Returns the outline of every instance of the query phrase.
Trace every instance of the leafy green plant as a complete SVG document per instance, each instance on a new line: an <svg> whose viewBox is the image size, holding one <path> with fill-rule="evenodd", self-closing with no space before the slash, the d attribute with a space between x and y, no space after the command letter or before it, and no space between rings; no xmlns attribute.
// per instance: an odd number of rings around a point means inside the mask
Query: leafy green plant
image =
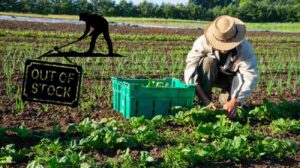
<svg viewBox="0 0 300 168"><path fill-rule="evenodd" d="M282 101L280 104L276 105L275 103L271 103L266 99L264 99L262 104L260 106L256 106L253 110L249 111L249 117L260 120L266 120L270 121L275 119L284 118L299 118L300 114L299 110L300 108L300 103L298 102L292 102Z"/></svg>
<svg viewBox="0 0 300 168"><path fill-rule="evenodd" d="M122 166L123 167L134 167L134 162L132 156L130 154L130 148L127 148L125 152L123 152L123 154L119 157L121 158L123 163Z"/></svg>
<svg viewBox="0 0 300 168"><path fill-rule="evenodd" d="M147 85L144 86L147 87L151 87L162 88L166 88L170 87L170 84L166 82L160 81L156 81L149 79Z"/></svg>
<svg viewBox="0 0 300 168"><path fill-rule="evenodd" d="M292 132L298 134L300 133L300 121L298 120L282 119L283 118L276 120L275 120L271 122L270 127L271 131L274 133L282 134Z"/></svg>
<svg viewBox="0 0 300 168"><path fill-rule="evenodd" d="M91 132L90 135L80 140L80 145L90 148L97 148L110 149L118 147L123 147L127 146L130 147L130 145L135 145L131 137L124 137L114 128L109 127L105 127L103 128L99 128L96 130Z"/></svg>
<svg viewBox="0 0 300 168"><path fill-rule="evenodd" d="M0 157L0 165L2 165L11 164L12 162L12 157L10 156L4 156Z"/></svg>
<svg viewBox="0 0 300 168"><path fill-rule="evenodd" d="M82 153L82 151L76 151L76 148L65 146L58 140L51 141L50 139L42 139L40 143L32 148L32 154L34 154L34 160L33 160L26 166L29 167L61 167L61 168L66 167L73 167L78 168L82 165L83 166L92 167L96 165L96 164L90 153Z"/></svg>
<svg viewBox="0 0 300 168"><path fill-rule="evenodd" d="M189 164L193 166L203 163L207 163L227 159L234 161L238 161L247 159L251 159L258 160L264 158L274 159L278 159L290 156L296 153L297 148L295 143L285 140L286 141L281 141L277 139L272 139L268 137L261 140L251 141L245 136L241 135L242 136L236 136L230 139L224 138L220 140L216 140L208 144L200 143L193 146L187 145L181 145L167 149L165 153L165 162L170 162L170 160L175 160L171 162L182 164Z"/></svg>
<svg viewBox="0 0 300 168"><path fill-rule="evenodd" d="M296 143L289 140L286 140L282 141L277 139L273 139L269 137L265 137L262 141L254 141L251 148L250 148L252 152L250 156L255 158L258 159L264 157L271 159L282 159L284 158L289 157L296 153L297 149L297 147Z"/></svg>
<svg viewBox="0 0 300 168"><path fill-rule="evenodd" d="M149 121L147 124L150 126L155 128L156 127L162 126L166 124L167 123L169 119L168 117L163 117L162 115L158 115L154 117L150 120Z"/></svg>
<svg viewBox="0 0 300 168"><path fill-rule="evenodd" d="M218 115L226 114L224 110L210 110L209 107L204 107L198 106L194 108L193 108L188 111L182 111L177 113L173 119L175 121L183 124L190 125L198 125L199 123L212 122L216 122L218 119L215 117Z"/></svg>
<svg viewBox="0 0 300 168"><path fill-rule="evenodd" d="M205 142L209 139L212 140L226 138L233 138L233 137L242 135L246 137L249 137L253 139L257 138L261 138L260 139L264 137L263 133L256 131L252 131L249 125L243 125L238 122L231 122L225 115L217 116L220 120L215 123L207 123L199 124L195 131L195 136Z"/></svg>
<svg viewBox="0 0 300 168"><path fill-rule="evenodd" d="M190 152L190 150L189 149L185 150L180 150L177 148L169 148L164 151L164 161L162 165L166 167L188 167L190 165L189 161L186 157L186 155L182 152ZM194 155L191 153L193 152L189 153L189 158L196 161L195 155Z"/></svg>
<svg viewBox="0 0 300 168"><path fill-rule="evenodd" d="M86 118L78 124L70 124L66 132L68 134L74 133L75 132L80 134L84 136L86 136L90 134L90 133L98 128L98 124L94 122L88 118Z"/></svg>
<svg viewBox="0 0 300 168"><path fill-rule="evenodd" d="M140 154L139 163L139 167L146 167L148 162L149 163L150 163L154 161L154 158L150 156L149 152L145 151L141 151Z"/></svg>
<svg viewBox="0 0 300 168"><path fill-rule="evenodd" d="M19 137L24 140L29 139L33 137L33 135L30 130L29 130L23 125L19 126L21 127L16 128L12 128L12 131Z"/></svg>
<svg viewBox="0 0 300 168"><path fill-rule="evenodd" d="M129 123L132 128L137 128L143 125L145 125L143 124L147 121L146 120L144 116L139 116L141 117L132 117L129 119Z"/></svg>
<svg viewBox="0 0 300 168"><path fill-rule="evenodd" d="M16 150L15 145L13 144L9 144L0 148L0 168L1 166L1 165L5 165L13 163L25 158L28 155L29 151L27 148L19 149L21 150Z"/></svg>
<svg viewBox="0 0 300 168"><path fill-rule="evenodd" d="M45 133L45 137L54 139L59 137L59 136L62 131L62 125L56 122L56 120L54 120L52 124L52 127L51 131L50 131L47 133Z"/></svg>
<svg viewBox="0 0 300 168"><path fill-rule="evenodd" d="M282 101L282 103L276 104L265 101L262 105L258 106L249 112L245 109L240 109L238 121L232 121L228 119L222 110L213 111L205 107L196 107L190 110L177 107L178 114L174 116L157 116L150 120L144 118L143 116L130 118L128 122L118 121L112 118L104 118L98 122L92 120L88 118L77 124L70 124L66 132L66 136L63 136L60 127L54 123L52 132L45 134L41 134L44 138L29 150L18 151L11 147L6 149L2 148L1 163L8 164L22 158L26 157L31 158L28 163L28 167L74 167L85 166L89 167L98 166L91 154L95 149L100 150L109 151L119 149L128 149L121 154L115 161L109 160L105 161L101 166L132 167L146 167L157 163L155 159L146 151L141 150L140 155L134 158L130 153L129 147L137 149L143 148L147 148L163 144L167 144L164 154L164 160L161 165L166 167L173 166L181 167L194 166L205 163L218 162L225 160L237 161L246 160L273 159L280 159L294 155L297 151L297 145L293 142L286 140L280 140L268 137L261 132L255 130L248 124L244 124L244 119L270 121L270 126L271 130L277 133L283 133L289 131L299 131L299 120L283 119L276 120L280 117L291 118L298 118L299 103ZM32 138L36 136L25 127L11 129L15 134L23 139ZM2 128L1 133L5 138L7 135L7 128ZM172 124L181 128L173 130Z"/></svg>
<svg viewBox="0 0 300 168"><path fill-rule="evenodd" d="M147 126L148 125L143 125L145 126L141 126L137 128L133 128L132 130L133 136L137 141L140 144L148 145L153 144L159 143L158 139L157 138L157 132L156 130L152 128Z"/></svg>

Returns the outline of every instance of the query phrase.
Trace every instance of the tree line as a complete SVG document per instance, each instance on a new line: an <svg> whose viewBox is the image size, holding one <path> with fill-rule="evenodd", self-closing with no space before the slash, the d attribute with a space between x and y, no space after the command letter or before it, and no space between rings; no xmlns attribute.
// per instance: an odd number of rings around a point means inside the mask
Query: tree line
<svg viewBox="0 0 300 168"><path fill-rule="evenodd" d="M88 11L92 13L96 13L105 16L143 17L170 18L179 19L202 20L212 20L218 16L223 15L229 15L237 17L244 21L253 22L296 22L300 21L300 0L190 0L186 5L182 4L177 4L163 3L159 5L145 1L137 5L134 4L130 1L122 0L118 3L112 0L0 0L0 11L11 12L36 13L43 14L78 14L84 11Z"/></svg>

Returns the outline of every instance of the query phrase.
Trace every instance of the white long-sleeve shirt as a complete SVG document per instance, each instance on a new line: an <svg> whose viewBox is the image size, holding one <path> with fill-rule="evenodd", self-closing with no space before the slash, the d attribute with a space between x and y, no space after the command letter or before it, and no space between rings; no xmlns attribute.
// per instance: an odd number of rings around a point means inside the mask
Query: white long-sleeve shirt
<svg viewBox="0 0 300 168"><path fill-rule="evenodd" d="M249 42L245 38L242 43L237 46L237 59L233 61L233 66L229 70L233 72L237 72L237 76L240 84L236 87L232 93L234 93L230 96L236 98L242 105L245 100L250 94L258 83L258 78L257 59L253 51L253 49ZM186 61L187 65L184 74L184 78L186 83L196 83L197 77L198 79L198 75L196 70L203 60L204 57L211 57L217 59L219 55L218 52L220 51L213 50L212 46L209 44L204 35L202 35L195 41L192 50L188 53Z"/></svg>

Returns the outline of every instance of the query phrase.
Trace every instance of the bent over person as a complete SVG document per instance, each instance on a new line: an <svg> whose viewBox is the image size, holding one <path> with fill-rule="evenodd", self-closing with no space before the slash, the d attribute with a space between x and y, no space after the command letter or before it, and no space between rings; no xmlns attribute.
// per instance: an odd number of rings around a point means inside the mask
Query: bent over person
<svg viewBox="0 0 300 168"><path fill-rule="evenodd" d="M95 14L83 13L82 12L79 16L80 20L79 18L80 22L81 20L86 22L86 28L83 35L77 40L80 40L86 37L88 34L90 30L90 28L91 26L94 30L88 35L91 36L92 36L89 48L90 49L86 52L89 53L93 53L94 47L95 49L95 44L98 37L102 32L107 43L109 51L109 55L113 54L113 48L111 40L109 33L109 28L107 20L103 17Z"/></svg>
<svg viewBox="0 0 300 168"><path fill-rule="evenodd" d="M227 115L230 118L235 118L237 114L237 106L242 105L255 87L258 81L257 59L249 42L245 39L246 29L245 24L239 19L229 16L220 16L213 21L204 32L204 35L200 36L194 43L192 50L188 53L186 61L187 65L184 73L185 83L193 83L197 84L196 93L201 101L202 105L207 105L211 104L212 87L217 87L222 88L222 92L219 96L219 100L223 107L228 112Z"/></svg>

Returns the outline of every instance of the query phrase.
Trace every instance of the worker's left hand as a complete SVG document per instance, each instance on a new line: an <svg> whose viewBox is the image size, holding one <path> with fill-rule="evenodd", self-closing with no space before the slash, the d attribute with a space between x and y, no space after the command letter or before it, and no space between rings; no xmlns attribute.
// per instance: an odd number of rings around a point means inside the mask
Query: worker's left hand
<svg viewBox="0 0 300 168"><path fill-rule="evenodd" d="M208 105L208 109L211 110L216 110L217 109L213 103L212 102Z"/></svg>
<svg viewBox="0 0 300 168"><path fill-rule="evenodd" d="M237 110L239 103L237 100L237 99L234 98L232 99L228 102L223 105L223 109L224 109L228 112L227 115L230 119L232 119L236 118L237 114Z"/></svg>

